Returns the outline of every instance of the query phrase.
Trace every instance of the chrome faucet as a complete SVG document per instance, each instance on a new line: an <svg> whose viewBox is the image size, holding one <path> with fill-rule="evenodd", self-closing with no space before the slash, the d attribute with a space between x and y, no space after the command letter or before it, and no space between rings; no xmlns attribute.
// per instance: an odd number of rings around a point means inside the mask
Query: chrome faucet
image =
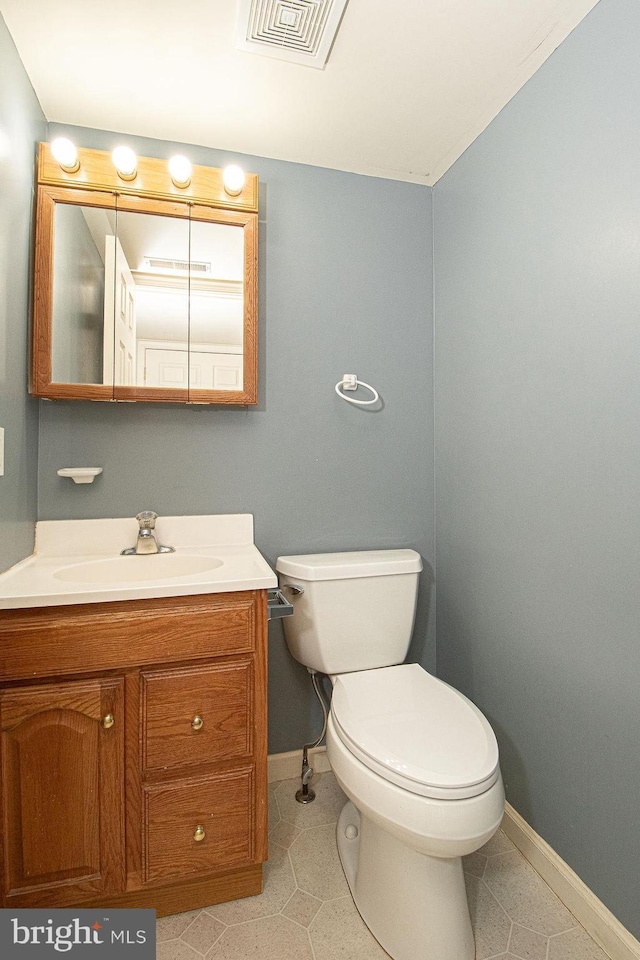
<svg viewBox="0 0 640 960"><path fill-rule="evenodd" d="M136 516L139 526L137 541L134 547L127 548L121 551L121 555L147 555L161 553L170 553L175 551L174 547L159 544L154 533L155 525L158 515L152 511L143 511Z"/></svg>

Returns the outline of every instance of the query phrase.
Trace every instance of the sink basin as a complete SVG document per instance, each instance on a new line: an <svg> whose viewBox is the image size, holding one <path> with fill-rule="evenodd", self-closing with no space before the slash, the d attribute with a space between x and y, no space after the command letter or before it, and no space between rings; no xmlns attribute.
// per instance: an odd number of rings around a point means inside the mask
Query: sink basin
<svg viewBox="0 0 640 960"><path fill-rule="evenodd" d="M175 553L162 554L121 556L77 563L63 567L53 574L54 578L65 582L90 584L121 583L141 583L152 581L183 578L201 574L219 567L223 565L223 561L214 557Z"/></svg>
<svg viewBox="0 0 640 960"><path fill-rule="evenodd" d="M219 593L266 590L277 587L277 577L254 544L253 518L249 513L160 517L156 530L159 541L176 546L174 554L122 555L120 551L135 542L137 524L131 517L37 522L35 554L0 574L0 617L3 610L76 604L204 595Z"/></svg>

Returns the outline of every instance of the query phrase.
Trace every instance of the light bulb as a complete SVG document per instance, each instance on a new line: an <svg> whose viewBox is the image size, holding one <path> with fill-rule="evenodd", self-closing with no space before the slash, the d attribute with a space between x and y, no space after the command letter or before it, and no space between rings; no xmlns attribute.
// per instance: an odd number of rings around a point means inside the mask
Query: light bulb
<svg viewBox="0 0 640 960"><path fill-rule="evenodd" d="M168 165L172 181L176 187L183 188L188 187L191 181L192 166L190 162L185 156L179 155L175 155L169 161Z"/></svg>
<svg viewBox="0 0 640 960"><path fill-rule="evenodd" d="M53 140L51 144L51 154L65 172L71 173L75 172L79 169L80 165L75 145L67 138L60 137Z"/></svg>
<svg viewBox="0 0 640 960"><path fill-rule="evenodd" d="M134 180L137 174L137 159L136 155L132 149L126 146L117 146L112 153L112 160L116 168L119 177L124 180Z"/></svg>
<svg viewBox="0 0 640 960"><path fill-rule="evenodd" d="M240 194L245 184L245 175L243 170L237 165L229 165L223 171L223 181L225 192L231 196L236 196Z"/></svg>

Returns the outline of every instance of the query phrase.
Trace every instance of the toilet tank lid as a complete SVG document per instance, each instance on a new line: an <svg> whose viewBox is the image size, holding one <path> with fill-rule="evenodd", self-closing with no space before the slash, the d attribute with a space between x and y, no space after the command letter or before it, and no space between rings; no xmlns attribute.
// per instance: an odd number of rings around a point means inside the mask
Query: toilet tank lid
<svg viewBox="0 0 640 960"><path fill-rule="evenodd" d="M420 572L423 566L420 554L410 549L391 549L287 556L279 557L276 563L276 571L303 580L314 581L403 574Z"/></svg>

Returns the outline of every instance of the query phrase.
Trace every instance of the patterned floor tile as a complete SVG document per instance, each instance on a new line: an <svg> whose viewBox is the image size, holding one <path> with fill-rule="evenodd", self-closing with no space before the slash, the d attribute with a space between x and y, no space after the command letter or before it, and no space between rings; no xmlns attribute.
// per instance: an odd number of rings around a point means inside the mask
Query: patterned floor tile
<svg viewBox="0 0 640 960"><path fill-rule="evenodd" d="M376 941L362 920L350 896L323 904L309 929L316 960L388 960L389 956Z"/></svg>
<svg viewBox="0 0 640 960"><path fill-rule="evenodd" d="M298 924L281 915L229 926L207 955L207 960L314 960L307 931Z"/></svg>
<svg viewBox="0 0 640 960"><path fill-rule="evenodd" d="M482 855L488 858L503 853L510 852L515 848L512 842L502 830L498 830L491 839L481 847L478 852Z"/></svg>
<svg viewBox="0 0 640 960"><path fill-rule="evenodd" d="M313 777L317 800L305 806L294 801L299 778L269 785L270 825L270 859L264 868L264 890L261 895L164 918L158 921L158 960L272 960L388 960L388 956L372 936L354 906L337 853L335 841L336 822L345 799L331 772ZM608 960L604 953L585 932L504 834L500 830L488 843L464 860L468 899L476 943L476 960Z"/></svg>
<svg viewBox="0 0 640 960"><path fill-rule="evenodd" d="M202 911L189 927L185 930L180 939L194 949L203 956L204 956L225 930L225 925L217 920L206 911Z"/></svg>
<svg viewBox="0 0 640 960"><path fill-rule="evenodd" d="M269 853L269 860L264 866L264 882L262 894L234 901L212 905L206 909L209 914L225 924L232 925L279 913L288 901L296 887L293 872L287 850L272 843Z"/></svg>
<svg viewBox="0 0 640 960"><path fill-rule="evenodd" d="M304 830L292 845L289 852L298 887L321 900L330 900L349 895L349 890L338 855L335 836L335 823L325 825Z"/></svg>
<svg viewBox="0 0 640 960"><path fill-rule="evenodd" d="M540 934L514 923L512 927L509 943L509 951L514 954L522 960L546 960L547 956L548 938Z"/></svg>
<svg viewBox="0 0 640 960"><path fill-rule="evenodd" d="M282 911L283 915L306 927L311 923L322 905L322 901L298 889L297 889L292 896Z"/></svg>
<svg viewBox="0 0 640 960"><path fill-rule="evenodd" d="M202 960L202 956L191 947L181 940L175 939L171 939L157 944L156 960Z"/></svg>
<svg viewBox="0 0 640 960"><path fill-rule="evenodd" d="M270 832L270 840L287 849L288 849L299 835L301 831L292 825L284 821L280 821Z"/></svg>
<svg viewBox="0 0 640 960"><path fill-rule="evenodd" d="M511 928L511 921L483 881L477 878L467 875L465 879L467 890L467 896L476 945L476 960L484 960L507 950Z"/></svg>
<svg viewBox="0 0 640 960"><path fill-rule="evenodd" d="M299 779L282 781L276 791L276 797L281 819L300 828L307 828L327 824L335 823L347 799L337 783L332 773L314 775L311 785L316 795L315 800L308 804L301 804L296 801L295 794L300 785Z"/></svg>
<svg viewBox="0 0 640 960"><path fill-rule="evenodd" d="M519 852L515 848L510 852L489 858L484 875L484 879L494 895L514 922L533 930L545 936L549 936L566 931L575 926L575 920L569 912Z"/></svg>
<svg viewBox="0 0 640 960"><path fill-rule="evenodd" d="M463 866L464 872L478 878L482 878L488 861L487 857L478 852L473 853L463 857Z"/></svg>
<svg viewBox="0 0 640 960"><path fill-rule="evenodd" d="M157 937L157 942L179 938L181 935L200 913L199 909L178 914L163 917L158 920L156 925Z"/></svg>
<svg viewBox="0 0 640 960"><path fill-rule="evenodd" d="M608 960L607 956L580 926L576 928L566 933L550 938L549 945L548 960Z"/></svg>

